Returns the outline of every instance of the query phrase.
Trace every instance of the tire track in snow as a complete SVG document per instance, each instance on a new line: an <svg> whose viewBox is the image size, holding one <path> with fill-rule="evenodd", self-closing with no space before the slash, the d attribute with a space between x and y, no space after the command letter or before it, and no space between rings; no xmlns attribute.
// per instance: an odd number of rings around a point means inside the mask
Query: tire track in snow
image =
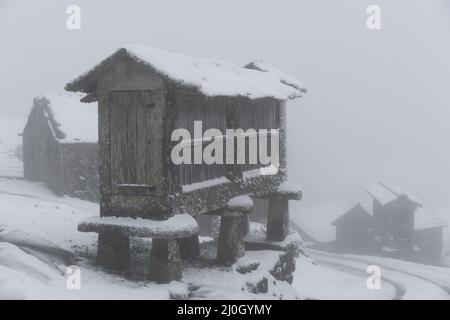
<svg viewBox="0 0 450 320"><path fill-rule="evenodd" d="M441 284L437 282L436 281L421 275L412 273L404 270L392 268L381 263L377 263L380 265L385 269L388 270L395 272L398 272L414 277L430 283L441 288L444 291L450 296L450 287ZM368 261L368 260L356 258L348 258L348 260L351 260L357 262L371 264L376 264L376 263Z"/></svg>
<svg viewBox="0 0 450 320"><path fill-rule="evenodd" d="M447 286L441 284L436 281L421 275L415 274L414 273L399 269L396 269L392 267L387 266L381 262L377 261L370 261L362 258L358 258L345 256L341 256L335 255L330 253L317 250L309 250L314 254L321 255L336 259L343 260L347 260L359 263L370 265L377 265L381 266L386 270L393 272L404 274L431 284L439 288L445 292L450 298L450 288ZM345 263L341 265L346 266Z"/></svg>
<svg viewBox="0 0 450 320"><path fill-rule="evenodd" d="M333 268L344 272L353 274L358 276L362 276L364 279L367 277L367 273L364 271L360 269L343 264L342 264L335 262L325 261L316 259L318 262L324 265L327 265ZM385 278L387 277L382 277L383 281L390 284L394 289L395 290L395 294L392 300L401 300L404 296L406 292L406 291L405 287L401 284L391 279Z"/></svg>

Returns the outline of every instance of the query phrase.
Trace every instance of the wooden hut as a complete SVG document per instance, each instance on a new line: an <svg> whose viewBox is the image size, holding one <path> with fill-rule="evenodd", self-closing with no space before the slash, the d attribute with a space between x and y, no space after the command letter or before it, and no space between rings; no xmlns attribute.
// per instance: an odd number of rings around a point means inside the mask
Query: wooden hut
<svg viewBox="0 0 450 320"><path fill-rule="evenodd" d="M415 213L414 230L414 243L420 251L416 254L416 258L419 262L424 263L438 265L441 263L443 244L443 228L447 227L447 223L434 209L421 201L422 207L418 208Z"/></svg>
<svg viewBox="0 0 450 320"><path fill-rule="evenodd" d="M398 257L404 257L408 258L412 256L414 247L413 241L414 225L414 213L417 208L421 207L421 204L411 198L403 191L399 188L385 182L378 182L368 187L366 190L373 199L373 210L374 228L375 234L381 243L382 248L387 255Z"/></svg>
<svg viewBox="0 0 450 320"><path fill-rule="evenodd" d="M373 224L372 217L368 211L359 203L347 210L339 217L331 223L336 229L335 250L355 253L368 253L374 251L375 249L373 238Z"/></svg>
<svg viewBox="0 0 450 320"><path fill-rule="evenodd" d="M113 267L127 267L119 259L128 261L128 235L153 235L153 256L166 273L165 280L180 276L179 271L169 274L169 251L177 252L180 238L195 242L195 227L188 230L194 223L187 218L179 219L178 215L216 214L222 216L219 240L218 259L224 262L232 262L242 255L243 247L241 225L252 208L248 197L269 199L270 207L269 212L268 239L283 240L287 233L288 219L288 199L300 199L301 192L285 183L286 177L286 101L302 96L306 91L298 81L267 64L257 61L242 67L230 62L196 58L181 54L135 45L131 45L120 49L86 73L66 86L66 90L85 93L84 102L98 101L100 164L101 218L80 224L80 231L99 231L99 263ZM176 164L171 156L173 148L180 142L172 139L173 131L186 128L192 137L183 141L185 147L194 151L206 146L211 140L236 141L237 136L228 136L226 129L243 129L245 138L249 140L254 132L247 129L256 129L257 140L261 132L270 135L276 128L279 136L279 164L274 173L268 175L260 161L252 163L238 161L236 156L223 164L189 163ZM176 218L170 236L159 227L157 221L167 221ZM154 228L138 233L136 221L152 220ZM214 129L213 137L197 136L195 121L201 121L203 132ZM129 221L130 217L143 219ZM179 266L172 257L173 266ZM194 159L199 155L191 154Z"/></svg>

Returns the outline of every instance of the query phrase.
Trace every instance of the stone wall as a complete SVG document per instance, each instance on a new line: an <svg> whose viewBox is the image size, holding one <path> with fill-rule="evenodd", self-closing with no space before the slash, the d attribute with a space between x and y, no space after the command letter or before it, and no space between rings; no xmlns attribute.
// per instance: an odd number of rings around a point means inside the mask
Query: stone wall
<svg viewBox="0 0 450 320"><path fill-rule="evenodd" d="M73 144L61 144L60 148L62 168L63 193L83 199L97 202L99 199L99 181L98 144L90 143L75 143Z"/></svg>
<svg viewBox="0 0 450 320"><path fill-rule="evenodd" d="M94 143L62 143L58 140L53 123L55 122L50 111L42 99L35 99L34 104L23 133L23 147L24 179L43 183L57 195L68 195L92 201L98 201L99 196L98 185L99 181L98 174L98 144Z"/></svg>

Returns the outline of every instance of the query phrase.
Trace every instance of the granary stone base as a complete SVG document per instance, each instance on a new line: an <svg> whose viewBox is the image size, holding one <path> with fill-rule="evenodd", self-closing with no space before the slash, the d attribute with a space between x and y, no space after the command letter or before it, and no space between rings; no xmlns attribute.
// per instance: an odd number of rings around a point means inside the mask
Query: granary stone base
<svg viewBox="0 0 450 320"><path fill-rule="evenodd" d="M98 241L97 264L105 268L114 270L118 271L122 271L128 268L130 261L129 238L128 236L113 232L99 232Z"/></svg>
<svg viewBox="0 0 450 320"><path fill-rule="evenodd" d="M243 215L241 216L222 216L221 218L217 252L217 259L219 263L227 264L231 264L237 261L241 257L245 254L244 235L246 217Z"/></svg>
<svg viewBox="0 0 450 320"><path fill-rule="evenodd" d="M184 238L178 239L178 243L180 248L180 254L182 259L186 259L195 258L199 256L200 255L199 238L198 234L192 236Z"/></svg>
<svg viewBox="0 0 450 320"><path fill-rule="evenodd" d="M182 277L182 270L180 254L180 248L177 241L173 239L169 240L165 239L153 239L150 262L149 279L158 283L168 283L174 280L180 281Z"/></svg>
<svg viewBox="0 0 450 320"><path fill-rule="evenodd" d="M267 225L267 241L283 241L289 233L289 206L288 199L283 197L275 196L271 196L268 200L269 206L268 210Z"/></svg>

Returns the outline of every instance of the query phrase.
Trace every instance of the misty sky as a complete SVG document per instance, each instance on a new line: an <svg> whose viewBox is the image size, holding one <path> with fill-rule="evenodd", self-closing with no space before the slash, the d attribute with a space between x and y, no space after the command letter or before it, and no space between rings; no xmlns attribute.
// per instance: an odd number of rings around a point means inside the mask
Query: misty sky
<svg viewBox="0 0 450 320"><path fill-rule="evenodd" d="M304 187L304 206L335 199L351 204L362 194L363 187L381 177L406 189L421 193L435 207L450 207L450 11L449 0L320 0L264 1L260 0L232 1L197 0L133 1L18 1L0 0L0 83L1 91L0 116L26 116L31 107L33 97L41 93L62 91L65 84L126 43L137 43L203 57L230 60L243 64L255 58L261 58L298 78L309 88L306 98L289 103L288 112L289 169L290 179ZM82 29L77 31L66 30L66 9L69 4L78 4L82 11ZM382 31L369 31L366 27L366 9L372 3L382 8Z"/></svg>

